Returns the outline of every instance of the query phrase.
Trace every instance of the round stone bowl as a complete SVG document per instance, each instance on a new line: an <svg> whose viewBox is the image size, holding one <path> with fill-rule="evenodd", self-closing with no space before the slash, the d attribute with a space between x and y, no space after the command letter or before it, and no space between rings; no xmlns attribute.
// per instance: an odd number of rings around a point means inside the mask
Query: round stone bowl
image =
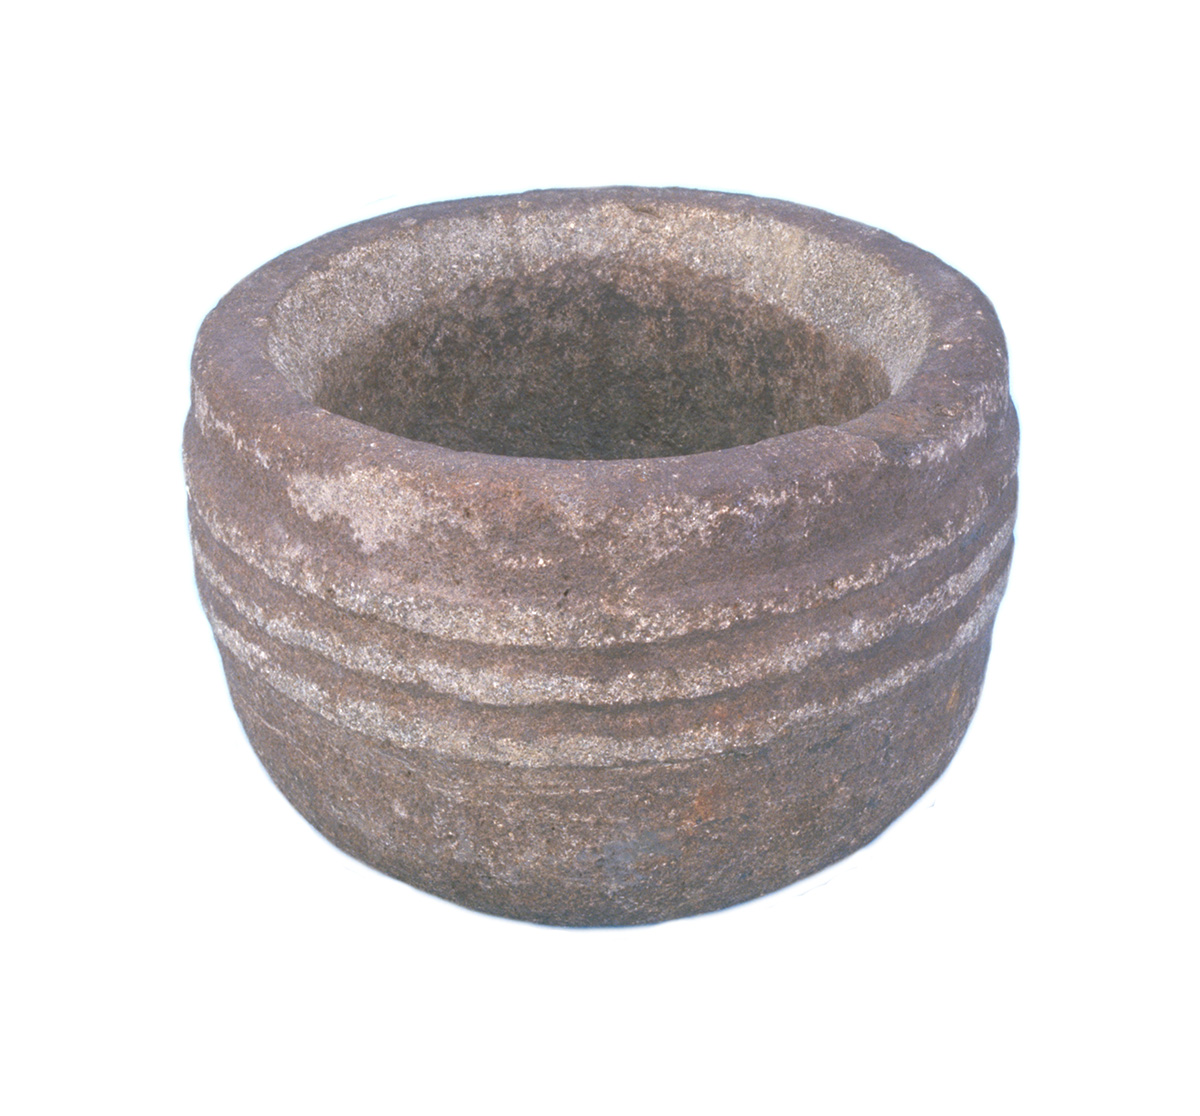
<svg viewBox="0 0 1200 1116"><path fill-rule="evenodd" d="M783 201L674 189L615 188L539 192L418 207L350 226L282 255L238 284L206 319L195 347L185 458L198 584L243 726L272 778L303 816L342 850L411 884L480 911L555 925L649 923L724 907L782 887L845 856L875 837L939 776L960 742L976 704L1013 543L1017 433L1002 332L988 300L968 280L925 252L874 229Z"/></svg>

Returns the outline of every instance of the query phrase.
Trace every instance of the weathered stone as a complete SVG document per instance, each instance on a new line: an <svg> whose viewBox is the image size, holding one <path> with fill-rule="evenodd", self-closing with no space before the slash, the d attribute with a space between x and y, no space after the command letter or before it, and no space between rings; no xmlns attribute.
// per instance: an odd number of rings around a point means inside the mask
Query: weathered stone
<svg viewBox="0 0 1200 1116"><path fill-rule="evenodd" d="M923 792L950 760L976 704L1012 547L1017 439L1002 333L990 304L970 282L928 254L878 231L788 203L686 190L615 189L544 192L418 207L340 230L277 258L235 287L206 320L196 344L185 451L198 582L245 730L273 778L301 813L343 850L404 880L480 911L571 925L644 923L719 908L782 887L867 843Z"/></svg>

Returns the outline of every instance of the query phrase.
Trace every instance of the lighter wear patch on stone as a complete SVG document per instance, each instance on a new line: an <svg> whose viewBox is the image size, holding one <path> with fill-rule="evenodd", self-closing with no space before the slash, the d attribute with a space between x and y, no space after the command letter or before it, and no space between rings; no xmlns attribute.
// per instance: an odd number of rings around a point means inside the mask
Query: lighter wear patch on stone
<svg viewBox="0 0 1200 1116"><path fill-rule="evenodd" d="M395 474L379 468L365 468L338 475L298 473L289 480L288 493L293 507L317 524L332 516L345 519L361 551L368 555L375 554L385 543L403 547L419 536L427 536L441 528L464 533L478 541L484 537L485 529L480 522L462 517L446 501L428 497L399 482Z"/></svg>
<svg viewBox="0 0 1200 1116"><path fill-rule="evenodd" d="M249 450L260 465L264 468L270 468L272 463L270 457L263 449L257 440L246 441L231 423L218 417L203 390L197 386L193 388L192 403L192 415L201 433L206 436L215 431L234 445L240 453Z"/></svg>

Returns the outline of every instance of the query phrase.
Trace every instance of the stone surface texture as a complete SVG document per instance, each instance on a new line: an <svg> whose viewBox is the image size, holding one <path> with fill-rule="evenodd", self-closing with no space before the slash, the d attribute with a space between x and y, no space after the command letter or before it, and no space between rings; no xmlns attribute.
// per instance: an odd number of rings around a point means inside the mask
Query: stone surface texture
<svg viewBox="0 0 1200 1116"><path fill-rule="evenodd" d="M563 925L635 924L713 910L785 886L868 843L922 793L950 761L975 707L1011 554L1016 496L1017 421L1009 396L1004 338L989 301L966 279L927 253L876 230L790 203L673 188L548 191L423 206L344 228L283 255L242 281L207 317L195 346L185 460L198 584L243 726L271 776L301 814L343 850L409 883L484 912Z"/></svg>

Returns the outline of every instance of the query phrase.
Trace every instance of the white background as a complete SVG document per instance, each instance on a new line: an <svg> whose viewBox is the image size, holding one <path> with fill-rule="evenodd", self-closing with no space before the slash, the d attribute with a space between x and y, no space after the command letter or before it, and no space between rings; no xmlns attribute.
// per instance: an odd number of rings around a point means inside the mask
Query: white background
<svg viewBox="0 0 1200 1116"><path fill-rule="evenodd" d="M1194 28L1184 4L727 4L23 5L5 18L5 482L4 979L0 1108L16 1113L365 1112L1195 1112L1197 1103L1195 606L1196 222ZM353 220L420 202L541 187L619 183L702 187L788 198L886 228L962 269L993 299L1007 332L1023 436L1017 555L977 719L947 777L877 843L823 876L725 913L639 930L573 932L506 922L459 909L372 872L330 847L275 792L240 731L192 584L179 451L192 339L204 314L239 278L283 250Z"/></svg>

